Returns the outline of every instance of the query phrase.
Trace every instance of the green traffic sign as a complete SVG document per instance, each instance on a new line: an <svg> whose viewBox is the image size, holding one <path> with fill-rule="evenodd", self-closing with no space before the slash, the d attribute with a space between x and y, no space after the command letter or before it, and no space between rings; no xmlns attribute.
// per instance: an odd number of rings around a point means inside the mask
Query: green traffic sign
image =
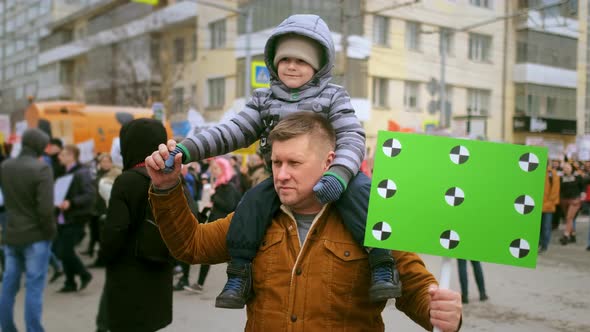
<svg viewBox="0 0 590 332"><path fill-rule="evenodd" d="M542 147L524 146L425 135L380 131L376 149L365 241L366 247L375 247L534 268L536 264L547 157L547 149Z"/></svg>

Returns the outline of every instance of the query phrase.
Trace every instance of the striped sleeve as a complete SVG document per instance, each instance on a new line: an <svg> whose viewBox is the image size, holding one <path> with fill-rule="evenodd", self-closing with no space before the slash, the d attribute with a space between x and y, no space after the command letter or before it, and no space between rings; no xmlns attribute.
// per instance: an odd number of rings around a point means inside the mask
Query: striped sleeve
<svg viewBox="0 0 590 332"><path fill-rule="evenodd" d="M335 130L336 136L336 157L330 169L330 171L339 175L347 183L357 174L365 155L365 133L358 118L355 114L354 110L350 101L350 97L344 88L339 88L333 96L329 113L328 118Z"/></svg>
<svg viewBox="0 0 590 332"><path fill-rule="evenodd" d="M262 123L260 115L260 101L267 97L264 89L260 89L255 91L243 110L228 121L199 132L193 132L180 143L186 147L190 155L190 160L183 160L184 164L193 161L199 161L211 157L222 155L238 149L248 147L258 139L262 131Z"/></svg>

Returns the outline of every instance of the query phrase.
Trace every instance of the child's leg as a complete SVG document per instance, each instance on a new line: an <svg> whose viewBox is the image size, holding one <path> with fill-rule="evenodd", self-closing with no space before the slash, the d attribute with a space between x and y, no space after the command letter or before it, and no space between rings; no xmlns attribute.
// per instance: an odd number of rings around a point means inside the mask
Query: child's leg
<svg viewBox="0 0 590 332"><path fill-rule="evenodd" d="M238 205L229 228L226 239L231 261L227 267L228 280L222 292L216 299L215 307L228 308L243 308L250 295L252 285L251 268L251 263L254 258L268 226L271 222L274 215L279 209L280 203L278 196L275 191L272 178L269 178L247 191Z"/></svg>
<svg viewBox="0 0 590 332"><path fill-rule="evenodd" d="M264 236L267 228L270 224L275 213L279 210L280 202L277 194L275 190L272 178L267 179L246 192L236 209L229 228L226 239L230 256L232 261L248 263L252 261Z"/></svg>
<svg viewBox="0 0 590 332"><path fill-rule="evenodd" d="M364 247L364 241L371 181L364 173L360 172L349 182L347 190L342 195L339 200L334 203L340 213L344 224L351 233L356 242ZM370 290L370 295L372 300L378 301L401 296L401 286L398 273L395 267L395 261L389 250L384 249L372 248L369 252L369 261L373 276L373 283ZM385 273L381 273L380 268L385 268Z"/></svg>

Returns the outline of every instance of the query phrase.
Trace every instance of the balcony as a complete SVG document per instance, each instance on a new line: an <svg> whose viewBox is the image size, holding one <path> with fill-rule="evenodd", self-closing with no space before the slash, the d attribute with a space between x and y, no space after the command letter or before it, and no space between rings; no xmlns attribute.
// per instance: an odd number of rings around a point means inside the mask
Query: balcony
<svg viewBox="0 0 590 332"><path fill-rule="evenodd" d="M102 46L117 43L138 36L162 30L168 27L187 21L195 19L197 14L197 5L194 3L184 2L180 2L162 9L142 18L117 27L109 30L102 31L98 33L52 49L43 52L39 54L39 67L60 61L71 59L86 53L90 50Z"/></svg>
<svg viewBox="0 0 590 332"><path fill-rule="evenodd" d="M530 10L527 15L517 19L516 25L518 30L528 29L578 39L580 35L580 28L578 20L558 15L553 15L543 14L538 11Z"/></svg>
<svg viewBox="0 0 590 332"><path fill-rule="evenodd" d="M528 83L568 88L576 88L577 84L577 74L575 70L571 70L532 63L521 63L519 64L515 64L513 71L513 81L516 83Z"/></svg>
<svg viewBox="0 0 590 332"><path fill-rule="evenodd" d="M40 88L37 95L37 99L42 100L72 99L73 95L72 86L63 84L56 84L54 85Z"/></svg>

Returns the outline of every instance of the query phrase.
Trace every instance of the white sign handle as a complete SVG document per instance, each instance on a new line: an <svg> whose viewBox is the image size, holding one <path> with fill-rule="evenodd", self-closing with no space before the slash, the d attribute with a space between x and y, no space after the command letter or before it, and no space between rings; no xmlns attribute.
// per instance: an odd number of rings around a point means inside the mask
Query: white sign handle
<svg viewBox="0 0 590 332"><path fill-rule="evenodd" d="M452 265L451 258L447 257L442 257L441 274L439 281L439 288L442 289L449 289L450 285L451 271ZM434 327L433 332L441 332L441 331L438 327Z"/></svg>

